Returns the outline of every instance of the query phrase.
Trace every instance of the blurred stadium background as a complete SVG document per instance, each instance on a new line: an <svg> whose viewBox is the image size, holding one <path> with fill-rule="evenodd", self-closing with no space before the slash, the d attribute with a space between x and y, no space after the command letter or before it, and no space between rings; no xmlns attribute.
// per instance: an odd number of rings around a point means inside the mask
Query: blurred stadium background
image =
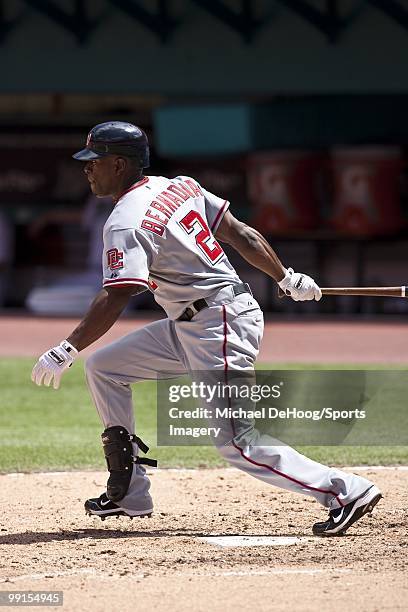
<svg viewBox="0 0 408 612"><path fill-rule="evenodd" d="M206 188L231 201L232 211L267 235L285 263L315 276L321 285L380 285L408 284L406 261L408 253L408 70L408 1L400 0L0 0L0 305L7 314L21 309L40 314L81 315L100 284L101 229L110 209L110 202L92 199L80 164L70 157L82 145L91 125L110 119L126 120L142 126L150 137L152 152L151 173L172 176L182 173L196 177ZM390 299L329 298L318 304L301 304L277 299L273 281L249 267L235 254L230 254L242 277L250 282L265 311L285 316L381 316L389 319L406 315L408 302ZM134 311L156 309L151 295L143 294L134 301Z"/></svg>

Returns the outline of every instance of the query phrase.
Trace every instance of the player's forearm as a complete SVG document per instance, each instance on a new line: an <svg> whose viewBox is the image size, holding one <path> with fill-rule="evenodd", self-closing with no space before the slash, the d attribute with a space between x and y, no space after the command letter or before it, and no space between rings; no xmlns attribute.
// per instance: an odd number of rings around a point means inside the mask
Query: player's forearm
<svg viewBox="0 0 408 612"><path fill-rule="evenodd" d="M264 272L273 278L278 282L284 278L286 269L273 249L264 237L255 229L243 223L239 223L239 228L227 242L239 252L241 256L251 264Z"/></svg>
<svg viewBox="0 0 408 612"><path fill-rule="evenodd" d="M112 293L103 288L96 296L83 320L67 339L79 352L94 342L106 333L116 321L128 303L130 296L129 292L118 292Z"/></svg>

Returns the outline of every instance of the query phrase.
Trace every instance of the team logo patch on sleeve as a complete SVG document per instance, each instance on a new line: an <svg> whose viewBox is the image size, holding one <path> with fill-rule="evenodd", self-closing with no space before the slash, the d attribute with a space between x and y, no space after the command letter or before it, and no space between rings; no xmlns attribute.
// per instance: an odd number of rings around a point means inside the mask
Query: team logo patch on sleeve
<svg viewBox="0 0 408 612"><path fill-rule="evenodd" d="M123 253L116 248L112 248L106 252L107 260L107 265L109 269L114 270L120 269L124 267L123 258Z"/></svg>

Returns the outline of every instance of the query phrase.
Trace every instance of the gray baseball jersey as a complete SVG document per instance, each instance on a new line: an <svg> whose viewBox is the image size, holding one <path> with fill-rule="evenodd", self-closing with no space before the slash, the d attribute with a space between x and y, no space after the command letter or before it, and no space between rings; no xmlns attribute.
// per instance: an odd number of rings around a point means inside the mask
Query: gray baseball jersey
<svg viewBox="0 0 408 612"><path fill-rule="evenodd" d="M176 319L189 304L200 298L204 298L225 286L239 282L237 274L214 235L229 205L228 201L222 199L205 190L193 178L182 176L171 179L159 176L145 177L122 194L104 227L103 286L144 285L154 293L155 300L163 307L169 318Z"/></svg>

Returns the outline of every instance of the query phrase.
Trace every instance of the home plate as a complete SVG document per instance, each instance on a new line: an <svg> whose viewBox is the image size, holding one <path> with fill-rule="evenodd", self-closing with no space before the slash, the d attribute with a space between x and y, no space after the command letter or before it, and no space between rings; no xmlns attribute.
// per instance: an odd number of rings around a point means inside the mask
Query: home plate
<svg viewBox="0 0 408 612"><path fill-rule="evenodd" d="M291 537L283 536L212 536L208 537L201 537L199 539L208 543L224 547L243 547L266 546L288 546L295 545L301 542L310 541L310 538Z"/></svg>

